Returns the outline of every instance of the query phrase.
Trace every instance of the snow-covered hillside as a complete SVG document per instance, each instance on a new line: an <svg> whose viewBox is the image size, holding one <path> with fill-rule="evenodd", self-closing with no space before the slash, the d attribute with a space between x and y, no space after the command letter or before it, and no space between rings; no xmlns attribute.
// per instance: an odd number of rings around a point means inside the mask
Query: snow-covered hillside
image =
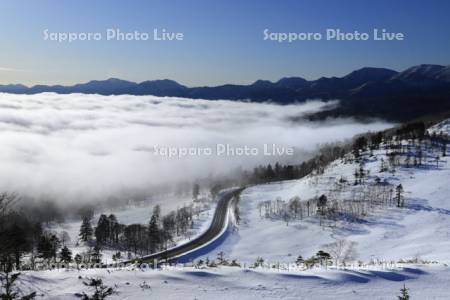
<svg viewBox="0 0 450 300"><path fill-rule="evenodd" d="M223 251L228 257L247 262L254 262L257 257L261 257L270 262L293 262L298 255L308 257L316 253L324 244L339 240L346 240L356 242L357 258L364 261L375 259L395 261L415 258L443 263L450 263L450 165L448 157L441 157L436 167L436 149L426 152L423 165L407 167L403 164L396 168L394 172L386 171L380 172L382 162L387 163L389 159L386 155L386 150L382 148L372 151L373 156L368 151L363 157L368 185L376 185L375 180L395 186L401 183L405 192L405 207L376 208L366 216L357 222L339 220L325 226L320 226L317 217L300 220L290 220L288 225L280 218L265 218L260 215L259 205L265 201L279 199L287 201L297 196L303 201L325 194L332 196L340 179L345 177L344 192L339 196L350 198L361 190L361 185L353 185L354 171L360 167L357 162L336 161L327 167L324 174L308 176L299 180L289 181L255 186L248 189L243 193L241 201L241 222L239 227L216 252ZM448 120L432 128L449 130Z"/></svg>
<svg viewBox="0 0 450 300"><path fill-rule="evenodd" d="M433 126L428 129L428 132L433 133L440 134L444 134L449 135L450 133L450 119L447 119Z"/></svg>

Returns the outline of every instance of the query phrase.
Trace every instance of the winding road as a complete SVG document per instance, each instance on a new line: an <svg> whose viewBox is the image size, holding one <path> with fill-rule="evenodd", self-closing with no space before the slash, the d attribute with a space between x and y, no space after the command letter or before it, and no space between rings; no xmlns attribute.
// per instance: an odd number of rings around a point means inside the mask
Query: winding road
<svg viewBox="0 0 450 300"><path fill-rule="evenodd" d="M243 188L234 188L219 192L217 205L210 227L203 233L197 237L186 243L160 252L141 257L138 261L142 263L151 263L165 261L172 261L179 257L198 249L219 237L228 226L229 219L229 215L228 213L238 195L245 189ZM130 261L125 263L130 263L134 261Z"/></svg>

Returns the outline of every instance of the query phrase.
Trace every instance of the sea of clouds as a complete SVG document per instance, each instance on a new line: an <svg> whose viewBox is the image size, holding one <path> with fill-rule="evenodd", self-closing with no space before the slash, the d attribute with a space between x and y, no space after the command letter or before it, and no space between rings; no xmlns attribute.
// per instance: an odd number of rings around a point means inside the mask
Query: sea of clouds
<svg viewBox="0 0 450 300"><path fill-rule="evenodd" d="M165 98L150 96L107 96L76 94L64 95L45 93L34 95L0 94L0 191L11 191L30 196L53 195L65 199L88 199L92 197L107 197L122 189L144 189L154 184L174 182L180 180L193 180L213 174L224 173L238 167L249 168L255 165L276 161L287 162L299 162L320 144L351 138L354 134L386 128L392 125L381 121L361 123L348 119L341 119L322 122L292 121L306 114L323 109L325 103L318 101L282 106L273 104L230 101L213 101L178 98ZM262 149L264 144L274 144L281 147L291 147L295 149L293 156L269 157L263 155L249 156L204 156L166 157L153 153L154 147L216 147L217 144L228 144L234 147L250 146Z"/></svg>

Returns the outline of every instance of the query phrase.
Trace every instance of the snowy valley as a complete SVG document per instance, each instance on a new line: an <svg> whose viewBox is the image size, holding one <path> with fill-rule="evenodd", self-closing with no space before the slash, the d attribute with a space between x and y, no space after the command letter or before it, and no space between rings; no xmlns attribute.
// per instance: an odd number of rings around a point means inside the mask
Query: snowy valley
<svg viewBox="0 0 450 300"><path fill-rule="evenodd" d="M450 278L449 257L450 241L450 167L447 150L450 120L446 120L428 129L412 126L384 132L384 136L374 133L359 136L354 140L352 150L331 163L300 179L254 185L248 187L241 193L238 206L219 245L207 248L206 254L193 256L189 263L181 265L163 265L156 270L139 264L101 269L79 269L75 267L43 271L24 271L19 280L22 292L33 291L45 299L76 299L90 289L82 284L90 278L101 278L104 284L115 289L110 299L181 299L227 299L231 297L250 299L257 297L272 299L393 299L404 285L413 299L446 299L446 283ZM149 209L134 208L118 213L119 220L146 221L150 214ZM211 223L212 209L201 212L193 235L201 234ZM59 230L64 228L76 236L78 224L64 224ZM73 254L81 250L71 244ZM105 251L104 263L111 256Z"/></svg>

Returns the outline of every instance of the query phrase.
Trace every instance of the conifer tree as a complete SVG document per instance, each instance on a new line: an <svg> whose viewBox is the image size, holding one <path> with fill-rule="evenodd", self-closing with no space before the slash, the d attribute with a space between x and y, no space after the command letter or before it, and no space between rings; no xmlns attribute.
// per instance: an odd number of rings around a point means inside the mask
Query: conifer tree
<svg viewBox="0 0 450 300"><path fill-rule="evenodd" d="M102 214L99 219L97 225L95 229L95 233L96 241L97 245L101 246L105 244L109 241L110 235L110 220L106 215Z"/></svg>
<svg viewBox="0 0 450 300"><path fill-rule="evenodd" d="M193 186L193 198L195 202L196 200L197 202L198 198L200 192L200 189L199 184L195 183Z"/></svg>
<svg viewBox="0 0 450 300"><path fill-rule="evenodd" d="M396 195L397 207L402 207L404 206L403 193L403 188L401 184L399 184L396 188Z"/></svg>
<svg viewBox="0 0 450 300"><path fill-rule="evenodd" d="M404 287L400 290L401 294L402 295L398 296L398 300L409 300L410 298L408 291L409 289L408 290L404 284Z"/></svg>
<svg viewBox="0 0 450 300"><path fill-rule="evenodd" d="M149 244L149 248L151 253L155 252L158 248L161 241L160 236L161 238L161 234L158 222L158 218L156 214L153 214L149 223L148 232Z"/></svg>
<svg viewBox="0 0 450 300"><path fill-rule="evenodd" d="M79 236L80 238L83 242L87 242L90 240L91 240L93 233L92 224L91 226L91 221L88 217L84 217L81 225L80 230Z"/></svg>
<svg viewBox="0 0 450 300"><path fill-rule="evenodd" d="M65 246L61 249L60 254L60 258L62 262L68 263L72 262L72 253L67 246Z"/></svg>

